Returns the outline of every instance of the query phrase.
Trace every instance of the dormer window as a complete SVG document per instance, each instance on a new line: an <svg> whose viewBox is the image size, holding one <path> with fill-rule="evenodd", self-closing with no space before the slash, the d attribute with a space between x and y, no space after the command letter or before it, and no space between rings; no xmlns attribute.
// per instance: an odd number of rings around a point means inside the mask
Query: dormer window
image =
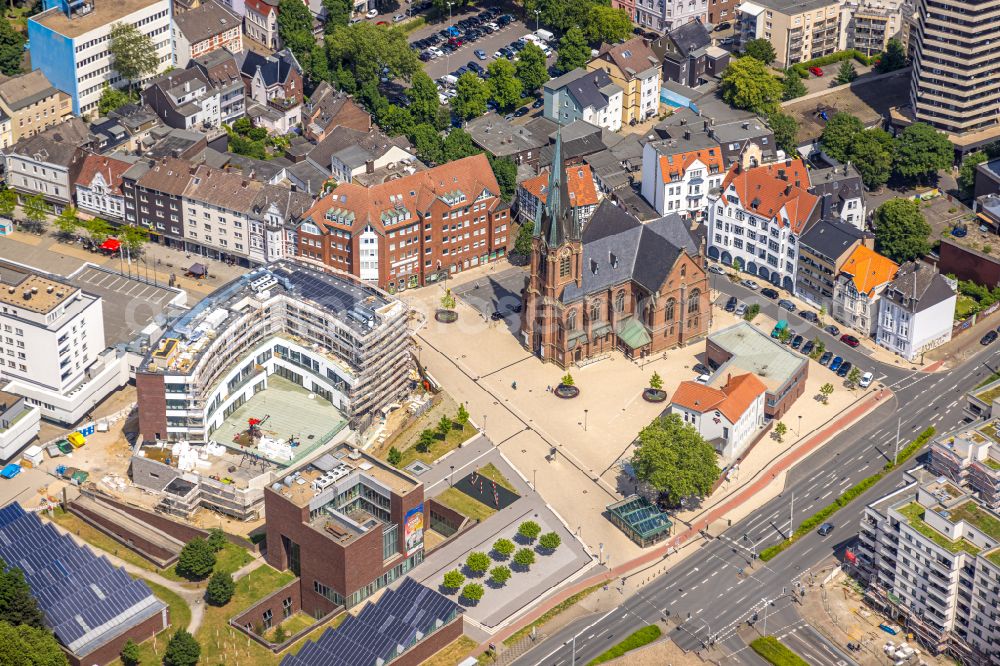
<svg viewBox="0 0 1000 666"><path fill-rule="evenodd" d="M590 265L592 273L592 274L596 275L598 273L599 269L599 265L597 261L591 258Z"/></svg>
<svg viewBox="0 0 1000 666"><path fill-rule="evenodd" d="M609 263L613 269L617 269L618 265L618 259L616 255L612 252L613 253L609 253Z"/></svg>

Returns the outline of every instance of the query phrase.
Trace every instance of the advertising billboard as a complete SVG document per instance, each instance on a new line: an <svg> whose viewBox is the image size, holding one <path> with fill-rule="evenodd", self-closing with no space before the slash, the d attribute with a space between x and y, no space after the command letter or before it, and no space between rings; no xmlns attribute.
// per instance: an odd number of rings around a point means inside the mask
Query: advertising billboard
<svg viewBox="0 0 1000 666"><path fill-rule="evenodd" d="M424 516L424 505L422 503L407 512L404 519L404 531L406 554L408 557L418 550L423 546Z"/></svg>

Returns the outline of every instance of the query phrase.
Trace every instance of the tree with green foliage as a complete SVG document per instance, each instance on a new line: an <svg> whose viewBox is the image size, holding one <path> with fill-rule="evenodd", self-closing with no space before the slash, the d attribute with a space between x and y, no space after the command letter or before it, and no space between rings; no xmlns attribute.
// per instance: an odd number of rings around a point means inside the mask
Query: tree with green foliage
<svg viewBox="0 0 1000 666"><path fill-rule="evenodd" d="M0 624L0 664L7 666L66 666L68 661L58 642L52 633L46 629L25 625L14 625L3 620Z"/></svg>
<svg viewBox="0 0 1000 666"><path fill-rule="evenodd" d="M886 73L900 69L906 66L906 54L902 44L898 39L892 37L887 44L887 49L879 58L875 68L876 73Z"/></svg>
<svg viewBox="0 0 1000 666"><path fill-rule="evenodd" d="M87 231L90 242L95 245L100 245L112 235L113 228L107 221L101 218L94 218L85 222L83 226Z"/></svg>
<svg viewBox="0 0 1000 666"><path fill-rule="evenodd" d="M670 504L678 505L683 497L704 497L709 493L720 474L715 450L692 426L683 422L677 413L673 413L656 419L641 431L631 461L637 479L648 484L665 495Z"/></svg>
<svg viewBox="0 0 1000 666"><path fill-rule="evenodd" d="M193 636L184 629L178 629L170 639L168 643L164 654L163 661L164 666L195 666L198 662L201 652L200 646Z"/></svg>
<svg viewBox="0 0 1000 666"><path fill-rule="evenodd" d="M0 217L8 219L12 219L12 217L17 205L17 193L7 188L0 190Z"/></svg>
<svg viewBox="0 0 1000 666"><path fill-rule="evenodd" d="M449 287L443 295L440 300L441 307L446 310L452 310L456 307L456 303L455 298Z"/></svg>
<svg viewBox="0 0 1000 666"><path fill-rule="evenodd" d="M503 558L508 558L515 552L516 548L514 542L506 538L499 538L493 545L492 550Z"/></svg>
<svg viewBox="0 0 1000 666"><path fill-rule="evenodd" d="M127 639L120 652L119 656L124 666L139 666L141 659L141 653L139 645L131 639Z"/></svg>
<svg viewBox="0 0 1000 666"><path fill-rule="evenodd" d="M394 104L388 104L382 113L378 116L378 124L388 136L410 135L415 127L414 119L409 109L398 106Z"/></svg>
<svg viewBox="0 0 1000 666"><path fill-rule="evenodd" d="M782 82L782 100L786 101L798 98L803 96L808 92L801 77L796 70L790 68L785 70Z"/></svg>
<svg viewBox="0 0 1000 666"><path fill-rule="evenodd" d="M470 418L470 414L464 404L459 404L455 419L455 422L464 428L464 426L468 424Z"/></svg>
<svg viewBox="0 0 1000 666"><path fill-rule="evenodd" d="M111 26L108 50L111 56L112 66L122 78L128 81L131 88L139 81L156 73L159 66L159 57L151 37L141 32L132 23L117 23Z"/></svg>
<svg viewBox="0 0 1000 666"><path fill-rule="evenodd" d="M349 72L354 85L359 89L370 83L377 85L385 69L393 76L409 80L421 67L416 51L410 48L406 33L367 22L362 22L348 26L336 26L325 38L325 47L329 70L333 73L338 71Z"/></svg>
<svg viewBox="0 0 1000 666"><path fill-rule="evenodd" d="M211 573L216 563L216 556L206 539L196 537L190 541L183 547L176 565L176 570L179 575L192 580L202 580Z"/></svg>
<svg viewBox="0 0 1000 666"><path fill-rule="evenodd" d="M347 26L353 9L352 4L349 0L322 0L322 6L326 11L326 22L324 26L324 32L328 34L332 32L337 26Z"/></svg>
<svg viewBox="0 0 1000 666"><path fill-rule="evenodd" d="M449 12L449 5L451 5L452 12L469 4L469 0L432 0L432 5L437 11L439 15L447 17Z"/></svg>
<svg viewBox="0 0 1000 666"><path fill-rule="evenodd" d="M387 460L390 464L394 466L398 466L402 460L402 455L400 451L393 445L389 450L387 454Z"/></svg>
<svg viewBox="0 0 1000 666"><path fill-rule="evenodd" d="M421 453L427 453L432 447L436 440L435 431L430 429L423 429L420 434L417 442L415 446L416 450Z"/></svg>
<svg viewBox="0 0 1000 666"><path fill-rule="evenodd" d="M792 331L786 327L779 332L778 338L780 342L785 343L792 337Z"/></svg>
<svg viewBox="0 0 1000 666"><path fill-rule="evenodd" d="M949 169L954 162L954 147L945 135L926 123L918 122L907 127L898 135L895 146L894 165L894 172L904 179L924 182L935 176L938 171Z"/></svg>
<svg viewBox="0 0 1000 666"><path fill-rule="evenodd" d="M22 208L25 218L25 225L28 229L37 233L43 232L47 218L51 213L51 207L40 194L34 194L25 197Z"/></svg>
<svg viewBox="0 0 1000 666"><path fill-rule="evenodd" d="M744 54L768 65L775 61L777 54L769 39L757 38L747 42L744 49Z"/></svg>
<svg viewBox="0 0 1000 666"><path fill-rule="evenodd" d="M560 385L564 386L569 387L575 386L575 381L571 374L568 372L561 378Z"/></svg>
<svg viewBox="0 0 1000 666"><path fill-rule="evenodd" d="M295 34L307 34L312 42L312 26L313 18L308 6L301 0L279 0L278 9L277 27L279 36L282 42L291 49L297 58L307 44L299 43L299 39ZM292 48L291 43L297 45Z"/></svg>
<svg viewBox="0 0 1000 666"><path fill-rule="evenodd" d="M518 528L517 532L518 536L528 541L532 541L538 537L541 532L541 527L537 522L530 520L521 523Z"/></svg>
<svg viewBox="0 0 1000 666"><path fill-rule="evenodd" d="M223 606L230 601L235 591L235 583L230 572L217 571L212 574L206 589L205 598L208 603L217 606Z"/></svg>
<svg viewBox="0 0 1000 666"><path fill-rule="evenodd" d="M971 195L975 185L976 171L976 167L989 159L985 151L976 151L966 155L963 160L960 167L957 182L963 193L967 196Z"/></svg>
<svg viewBox="0 0 1000 666"><path fill-rule="evenodd" d="M724 101L736 108L752 111L758 114L766 115L776 110L782 97L782 85L765 64L752 57L746 56L731 62L723 73L721 80L721 91Z"/></svg>
<svg viewBox="0 0 1000 666"><path fill-rule="evenodd" d="M582 30L575 26L568 30L560 40L556 65L559 70L567 72L585 65L590 60L590 48Z"/></svg>
<svg viewBox="0 0 1000 666"><path fill-rule="evenodd" d="M848 60L843 60L840 66L835 82L839 84L847 84L852 82L859 76L852 61Z"/></svg>
<svg viewBox="0 0 1000 666"><path fill-rule="evenodd" d="M838 112L830 117L822 131L820 139L825 153L831 157L841 162L846 162L849 158L850 148L856 136L864 132L865 128L861 121L856 117L844 112Z"/></svg>
<svg viewBox="0 0 1000 666"><path fill-rule="evenodd" d="M499 565L492 568L489 573L491 582L495 585L499 587L503 586L511 577L511 571L508 566Z"/></svg>
<svg viewBox="0 0 1000 666"><path fill-rule="evenodd" d="M102 89L101 97L98 102L98 112L102 117L111 112L136 101L137 97L129 91L120 90L105 83Z"/></svg>
<svg viewBox="0 0 1000 666"><path fill-rule="evenodd" d="M451 103L452 111L461 118L466 119L474 118L484 114L492 91L486 82L473 73L468 72L459 77L455 87L456 94Z"/></svg>
<svg viewBox="0 0 1000 666"><path fill-rule="evenodd" d="M219 528L211 528L208 533L206 540L213 552L219 552L223 550L228 542L228 540L223 530Z"/></svg>
<svg viewBox="0 0 1000 666"><path fill-rule="evenodd" d="M33 595L21 569L9 566L0 559L0 621L8 623L14 626L25 625L39 629L44 628L44 615Z"/></svg>
<svg viewBox="0 0 1000 666"><path fill-rule="evenodd" d="M540 536L538 542L538 546L545 551L555 551L561 544L561 537L555 532L548 532Z"/></svg>
<svg viewBox="0 0 1000 666"><path fill-rule="evenodd" d="M661 377L655 370L650 379L649 384L649 388L657 391L661 391L663 387L663 381Z"/></svg>
<svg viewBox="0 0 1000 666"><path fill-rule="evenodd" d="M484 573L489 567L491 561L488 555L482 552L474 551L469 554L466 559L465 565L468 570L469 571L476 575Z"/></svg>
<svg viewBox="0 0 1000 666"><path fill-rule="evenodd" d="M851 385L852 389L858 386L859 382L861 378L862 374L859 368L855 366L850 371L847 376L847 382Z"/></svg>
<svg viewBox="0 0 1000 666"><path fill-rule="evenodd" d="M128 250L131 256L135 258L141 254L142 249L149 239L149 232L145 227L133 225L122 225L118 230L118 239Z"/></svg>
<svg viewBox="0 0 1000 666"><path fill-rule="evenodd" d="M495 157L491 155L486 155L491 166L494 175L500 187L500 193L501 199L505 202L511 202L516 193L517 183L517 166L511 158L503 157Z"/></svg>
<svg viewBox="0 0 1000 666"><path fill-rule="evenodd" d="M779 442L782 442L785 434L787 434L788 429L786 425L782 421L778 421L774 427L774 432Z"/></svg>
<svg viewBox="0 0 1000 666"><path fill-rule="evenodd" d="M408 109L416 123L424 123L432 127L436 125L441 105L435 82L423 70L419 70L413 75L408 93L410 101Z"/></svg>
<svg viewBox="0 0 1000 666"><path fill-rule="evenodd" d="M848 150L848 158L853 166L858 170L866 187L872 191L885 185L891 175L893 156L891 148L887 149L884 142L880 139L881 135L889 136L883 129L870 129L856 135Z"/></svg>
<svg viewBox="0 0 1000 666"><path fill-rule="evenodd" d="M776 143L779 149L783 150L788 155L792 155L797 152L796 145L796 137L798 130L798 124L793 116L778 111L774 111L768 115L768 124L774 134Z"/></svg>
<svg viewBox="0 0 1000 666"><path fill-rule="evenodd" d="M539 46L532 42L528 42L518 55L516 66L516 76L521 82L525 93L533 93L540 89L550 79L545 55Z"/></svg>
<svg viewBox="0 0 1000 666"><path fill-rule="evenodd" d="M453 426L451 419L446 415L442 415L437 425L437 430L439 434L442 438L446 438L451 431Z"/></svg>
<svg viewBox="0 0 1000 666"><path fill-rule="evenodd" d="M451 130L445 138L442 145L445 159L448 162L455 161L476 154L480 152L473 142L471 136L464 129L456 128Z"/></svg>
<svg viewBox="0 0 1000 666"><path fill-rule="evenodd" d="M73 239L76 234L81 223L79 218L77 209L71 205L67 205L56 219L55 224L57 231L57 235L60 239L65 240Z"/></svg>
<svg viewBox="0 0 1000 666"><path fill-rule="evenodd" d="M22 63L24 55L24 46L26 39L24 33L14 29L14 21L5 19L0 26L0 73L9 76L16 76L22 72Z"/></svg>
<svg viewBox="0 0 1000 666"><path fill-rule="evenodd" d="M513 253L522 257L526 257L531 254L532 246L532 239L534 224L532 221L526 221L521 223L514 243Z"/></svg>
<svg viewBox="0 0 1000 666"><path fill-rule="evenodd" d="M882 204L876 211L873 220L873 228L875 235L876 250L899 264L922 257L930 251L929 238L931 231L920 210L918 202L906 199L892 199Z"/></svg>
<svg viewBox="0 0 1000 666"><path fill-rule="evenodd" d="M415 127L410 138L416 150L419 157L424 161L433 164L440 164L445 161L443 143L442 139L438 131L432 126L422 122Z"/></svg>
<svg viewBox="0 0 1000 666"><path fill-rule="evenodd" d="M461 597L471 602L476 602L482 599L485 593L483 586L477 583L469 583L462 588Z"/></svg>
<svg viewBox="0 0 1000 666"><path fill-rule="evenodd" d="M451 570L445 573L443 577L443 586L448 589L456 590L462 586L466 578L459 570L455 569L456 570Z"/></svg>
<svg viewBox="0 0 1000 666"><path fill-rule="evenodd" d="M582 26L584 35L591 44L614 44L625 40L632 36L633 25L628 14L625 10L601 4L593 4L587 13Z"/></svg>
<svg viewBox="0 0 1000 666"><path fill-rule="evenodd" d="M830 397L834 391L834 387L831 383L827 382L821 386L819 390L821 395L822 395L824 404L828 404Z"/></svg>
<svg viewBox="0 0 1000 666"><path fill-rule="evenodd" d="M513 562L520 567L526 569L530 567L535 561L535 554L533 550L529 548L519 548L513 556Z"/></svg>
<svg viewBox="0 0 1000 666"><path fill-rule="evenodd" d="M523 87L521 81L517 78L515 65L505 58L494 60L488 67L489 78L487 80L487 85L491 99L498 105L501 110L509 110L515 107L520 100Z"/></svg>

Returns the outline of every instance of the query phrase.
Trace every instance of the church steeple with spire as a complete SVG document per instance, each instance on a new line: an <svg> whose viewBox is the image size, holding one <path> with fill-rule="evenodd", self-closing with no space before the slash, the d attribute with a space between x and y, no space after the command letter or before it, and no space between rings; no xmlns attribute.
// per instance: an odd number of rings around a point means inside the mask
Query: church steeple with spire
<svg viewBox="0 0 1000 666"><path fill-rule="evenodd" d="M543 239L548 247L555 248L566 242L580 239L579 219L568 192L562 156L561 130L557 132L552 163L546 194L546 201L544 206L539 207L536 217L533 235Z"/></svg>

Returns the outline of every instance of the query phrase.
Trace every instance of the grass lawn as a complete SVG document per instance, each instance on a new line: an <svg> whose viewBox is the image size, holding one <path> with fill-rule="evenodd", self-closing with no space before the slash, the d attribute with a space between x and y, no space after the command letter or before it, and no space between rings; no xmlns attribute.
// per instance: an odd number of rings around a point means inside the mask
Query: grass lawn
<svg viewBox="0 0 1000 666"><path fill-rule="evenodd" d="M914 501L896 510L906 518L909 524L921 534L953 553L963 551L975 555L979 553L979 548L964 539L952 540L928 525L924 520L925 511L924 507Z"/></svg>
<svg viewBox="0 0 1000 666"><path fill-rule="evenodd" d="M315 619L307 614L302 612L297 612L279 625L284 628L285 632L286 638L291 636L315 624ZM276 626L266 634L266 638L272 642L276 642L275 635L278 627Z"/></svg>
<svg viewBox="0 0 1000 666"><path fill-rule="evenodd" d="M599 664L615 659L630 651L651 643L660 637L662 633L658 625L648 625L638 630L627 637L624 640L610 648L588 663L588 666Z"/></svg>
<svg viewBox="0 0 1000 666"><path fill-rule="evenodd" d="M456 447L474 434L475 430L471 425L461 426L455 423L444 440L436 433L435 442L427 452L418 452L415 445L401 451L402 459L397 468L404 468L415 460L419 460L427 464L431 463Z"/></svg>
<svg viewBox="0 0 1000 666"><path fill-rule="evenodd" d="M519 494L511 482L491 463L477 470L479 474L493 481L498 485L503 487L515 493Z"/></svg>
<svg viewBox="0 0 1000 666"><path fill-rule="evenodd" d="M772 636L765 636L756 639L750 643L750 647L759 655L764 659L775 666L808 666L808 663L791 650L785 646L776 638Z"/></svg>
<svg viewBox="0 0 1000 666"><path fill-rule="evenodd" d="M52 520L67 530L78 536L96 549L99 556L103 551L112 554L124 561L150 571L157 571L156 566L151 562L107 535L90 525L75 515L57 507L51 514Z"/></svg>
<svg viewBox="0 0 1000 666"><path fill-rule="evenodd" d="M450 643L423 662L423 666L456 666L478 645L475 641L463 635L454 641Z"/></svg>
<svg viewBox="0 0 1000 666"><path fill-rule="evenodd" d="M957 298L954 316L954 321L961 321L967 318L979 309L979 303L974 299L965 295L959 295Z"/></svg>
<svg viewBox="0 0 1000 666"><path fill-rule="evenodd" d="M466 494L455 488L448 488L433 499L474 520L482 520L496 513L496 510L474 499Z"/></svg>
<svg viewBox="0 0 1000 666"><path fill-rule="evenodd" d="M252 557L247 550L231 543L227 542L222 550L216 553L216 562L213 572L220 571L232 573L252 561ZM161 571L161 575L171 580L182 582L188 582L188 579L178 574L176 570L176 563L167 569ZM208 577L204 580L198 582L206 582Z"/></svg>

